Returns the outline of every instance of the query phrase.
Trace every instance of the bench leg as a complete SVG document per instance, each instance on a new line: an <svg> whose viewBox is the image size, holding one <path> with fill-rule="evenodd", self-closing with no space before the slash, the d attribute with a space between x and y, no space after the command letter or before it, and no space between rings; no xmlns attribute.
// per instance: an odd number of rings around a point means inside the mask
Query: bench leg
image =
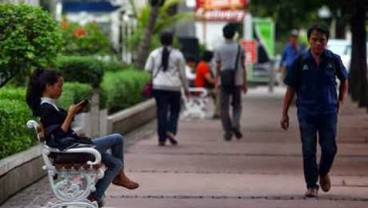
<svg viewBox="0 0 368 208"><path fill-rule="evenodd" d="M58 173L59 180L54 180L54 172L49 172L48 177L52 190L58 201L53 203L49 201L48 207L59 207L68 206L87 207L96 208L98 207L97 202L91 203L87 198L91 192L95 191L95 184L97 180L103 176L103 172L100 170L63 170Z"/></svg>
<svg viewBox="0 0 368 208"><path fill-rule="evenodd" d="M62 208L71 206L73 207L77 207L94 208L98 208L98 206L97 202L94 202L92 203L87 200L86 202L59 202L53 203L49 202L49 205L48 203L47 207L54 208Z"/></svg>

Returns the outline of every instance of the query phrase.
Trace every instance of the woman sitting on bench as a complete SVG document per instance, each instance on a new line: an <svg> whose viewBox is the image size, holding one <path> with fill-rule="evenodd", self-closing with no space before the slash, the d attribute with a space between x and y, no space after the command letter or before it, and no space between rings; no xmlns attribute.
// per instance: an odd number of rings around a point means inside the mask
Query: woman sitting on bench
<svg viewBox="0 0 368 208"><path fill-rule="evenodd" d="M76 104L72 104L67 111L57 106L55 101L62 95L63 77L59 72L48 69L36 69L31 76L27 90L26 99L28 105L32 110L34 115L40 117L42 126L45 130L46 144L51 147L61 149L70 148L76 146L92 146L101 153L102 162L106 167L104 177L96 183L96 190L87 198L91 201L97 201L99 206L103 206L103 196L110 183L130 189L134 189L138 188L139 184L131 180L124 174L123 139L120 134L113 134L91 140L80 137L70 128L75 115L81 111L85 106L85 100ZM111 149L111 154L106 150Z"/></svg>

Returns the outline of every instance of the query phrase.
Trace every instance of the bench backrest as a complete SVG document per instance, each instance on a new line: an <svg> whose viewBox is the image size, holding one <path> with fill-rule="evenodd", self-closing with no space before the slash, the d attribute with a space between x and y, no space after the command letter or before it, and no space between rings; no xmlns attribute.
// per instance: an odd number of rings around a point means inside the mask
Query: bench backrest
<svg viewBox="0 0 368 208"><path fill-rule="evenodd" d="M29 120L27 123L27 128L34 129L38 140L42 143L43 149L42 154L45 162L47 166L53 166L52 164L60 163L61 164L72 164L70 163L77 164L85 163L89 165L100 165L101 161L101 156L99 152L95 149L91 147L72 148L63 151L57 150L59 149L49 147L46 143L44 135L44 129L42 125L33 120ZM49 157L53 160L51 162Z"/></svg>

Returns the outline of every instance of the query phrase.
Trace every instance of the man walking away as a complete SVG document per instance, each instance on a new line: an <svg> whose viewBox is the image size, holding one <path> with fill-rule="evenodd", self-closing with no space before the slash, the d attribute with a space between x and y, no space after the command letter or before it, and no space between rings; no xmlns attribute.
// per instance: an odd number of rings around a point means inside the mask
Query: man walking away
<svg viewBox="0 0 368 208"><path fill-rule="evenodd" d="M347 72L339 56L326 49L327 42L329 37L329 31L324 25L316 24L310 27L307 32L308 41L310 45L310 49L302 53L288 68L284 82L287 86L284 102L282 116L280 124L283 129L287 130L289 126L288 110L294 94L298 94L296 102L302 147L304 168L304 175L307 188L306 197L317 197L319 187L317 184L319 176L319 184L322 190L326 192L330 190L331 184L329 176L329 172L333 163L337 150L336 139L337 117L339 110L342 106L347 89ZM319 166L316 161L316 154L317 134L321 150L321 156ZM337 96L337 89L336 76L341 82Z"/></svg>
<svg viewBox="0 0 368 208"><path fill-rule="evenodd" d="M230 141L234 133L239 140L242 136L240 129L240 121L242 109L241 98L241 91L247 92L247 78L246 69L244 63L244 51L240 45L235 41L233 40L236 32L236 27L232 24L227 24L223 29L223 35L226 41L215 50L215 57L217 74L216 79L217 85L220 89L220 97L221 119L224 132L224 137L225 141ZM230 105L230 101L232 105L232 120L229 115Z"/></svg>

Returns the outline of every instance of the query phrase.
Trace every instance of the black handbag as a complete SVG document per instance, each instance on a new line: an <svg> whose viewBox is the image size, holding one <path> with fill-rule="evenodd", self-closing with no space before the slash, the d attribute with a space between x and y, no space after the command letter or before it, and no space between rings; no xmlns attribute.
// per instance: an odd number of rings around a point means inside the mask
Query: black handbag
<svg viewBox="0 0 368 208"><path fill-rule="evenodd" d="M59 131L60 126L56 125L52 125L46 128L46 142L48 146L59 149L61 151L72 148L81 147L92 147L95 145L94 144L90 138L86 137L78 136L74 131L70 130L65 134L61 134L53 133Z"/></svg>
<svg viewBox="0 0 368 208"><path fill-rule="evenodd" d="M91 147L95 146L91 139L86 137L73 136L69 136L67 137L59 138L55 139L58 147L57 148L61 151L68 149L74 148L87 147Z"/></svg>
<svg viewBox="0 0 368 208"><path fill-rule="evenodd" d="M157 74L153 75L151 73L151 79L149 79L145 85L144 85L142 93L143 97L147 98L151 98L153 95L153 80L158 74L161 68L161 66L156 73Z"/></svg>
<svg viewBox="0 0 368 208"><path fill-rule="evenodd" d="M229 90L233 90L233 89L235 86L236 70L237 72L239 57L240 49L240 45L238 45L237 55L236 56L234 68L225 69L220 72L221 86L225 89Z"/></svg>

